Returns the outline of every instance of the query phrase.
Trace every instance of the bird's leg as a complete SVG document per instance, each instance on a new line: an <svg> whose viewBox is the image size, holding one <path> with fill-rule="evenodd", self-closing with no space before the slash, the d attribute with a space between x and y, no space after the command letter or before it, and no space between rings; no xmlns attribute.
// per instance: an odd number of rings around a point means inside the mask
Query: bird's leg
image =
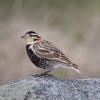
<svg viewBox="0 0 100 100"><path fill-rule="evenodd" d="M38 77L48 75L49 72L51 72L51 71L47 71L43 73L38 75L32 75Z"/></svg>
<svg viewBox="0 0 100 100"><path fill-rule="evenodd" d="M50 72L52 71L48 71L39 75L42 76L46 75Z"/></svg>

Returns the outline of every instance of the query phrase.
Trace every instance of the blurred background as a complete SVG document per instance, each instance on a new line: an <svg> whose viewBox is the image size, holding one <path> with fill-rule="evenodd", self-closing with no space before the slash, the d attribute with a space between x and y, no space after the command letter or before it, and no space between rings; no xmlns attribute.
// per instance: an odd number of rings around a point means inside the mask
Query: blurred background
<svg viewBox="0 0 100 100"><path fill-rule="evenodd" d="M25 49L25 41L24 41L20 38L21 34L26 32L30 30L33 30L37 32L45 38L50 41L51 41L57 46L75 63L79 65L80 65L80 70L84 73L85 73L90 77L100 77L100 0L0 0L0 85L5 84L13 80L19 79L25 77L30 74L34 73L37 70L33 69L33 65L27 56ZM73 77L79 78L79 75L73 71L66 71L66 77L70 78L68 77L75 78ZM65 74L61 71L59 72L55 72L57 75L61 74L61 76L65 77Z"/></svg>

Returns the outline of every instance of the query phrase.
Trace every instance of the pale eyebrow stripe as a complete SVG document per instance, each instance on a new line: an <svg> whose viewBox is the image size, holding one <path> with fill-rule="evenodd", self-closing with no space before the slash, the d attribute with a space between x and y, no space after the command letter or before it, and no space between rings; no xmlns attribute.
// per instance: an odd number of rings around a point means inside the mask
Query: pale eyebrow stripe
<svg viewBox="0 0 100 100"><path fill-rule="evenodd" d="M37 35L29 35L32 36L39 36Z"/></svg>

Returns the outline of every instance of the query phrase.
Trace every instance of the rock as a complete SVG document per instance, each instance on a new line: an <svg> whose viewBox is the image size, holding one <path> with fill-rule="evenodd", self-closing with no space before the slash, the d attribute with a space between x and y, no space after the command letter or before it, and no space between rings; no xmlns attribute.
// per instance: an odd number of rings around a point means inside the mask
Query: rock
<svg viewBox="0 0 100 100"><path fill-rule="evenodd" d="M69 80L61 79L57 78L53 76L48 76L49 75L45 76L28 76L27 78L20 80L18 80L3 86L0 86L0 100L100 100L100 79L67 79Z"/></svg>

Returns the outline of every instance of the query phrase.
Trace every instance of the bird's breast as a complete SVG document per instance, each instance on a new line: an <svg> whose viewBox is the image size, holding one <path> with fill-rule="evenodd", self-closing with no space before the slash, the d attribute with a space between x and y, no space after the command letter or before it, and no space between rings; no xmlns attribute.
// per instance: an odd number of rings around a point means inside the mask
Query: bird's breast
<svg viewBox="0 0 100 100"><path fill-rule="evenodd" d="M35 53L34 51L33 53L32 46L33 45L29 44L27 45L26 46L26 50L28 55L30 59L34 64L38 66L39 61L39 57L37 57L37 55Z"/></svg>
<svg viewBox="0 0 100 100"><path fill-rule="evenodd" d="M43 68L43 69L47 69L53 67L53 65L52 62L49 60L48 59L42 58L41 57L37 56L37 54L34 51L35 51L30 48L32 45L31 44L26 45L26 51L27 51L27 53L30 59L34 65L35 64L37 67ZM34 48L33 49L34 49Z"/></svg>

